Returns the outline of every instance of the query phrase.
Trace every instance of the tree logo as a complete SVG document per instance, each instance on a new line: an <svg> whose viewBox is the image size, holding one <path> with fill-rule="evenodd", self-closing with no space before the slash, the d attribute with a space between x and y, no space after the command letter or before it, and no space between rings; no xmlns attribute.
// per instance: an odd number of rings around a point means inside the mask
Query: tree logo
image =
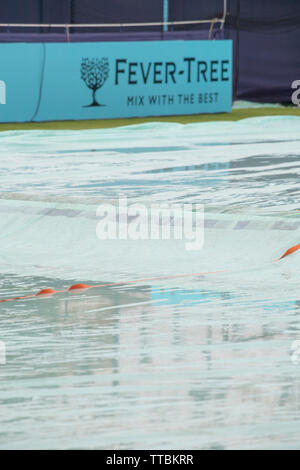
<svg viewBox="0 0 300 470"><path fill-rule="evenodd" d="M92 96L93 100L91 104L85 106L83 107L102 106L106 105L99 104L96 98L96 91L103 86L108 77L109 73L109 63L107 58L95 58L91 59L87 58L83 58L81 64L81 79L85 82L86 86L92 90Z"/></svg>

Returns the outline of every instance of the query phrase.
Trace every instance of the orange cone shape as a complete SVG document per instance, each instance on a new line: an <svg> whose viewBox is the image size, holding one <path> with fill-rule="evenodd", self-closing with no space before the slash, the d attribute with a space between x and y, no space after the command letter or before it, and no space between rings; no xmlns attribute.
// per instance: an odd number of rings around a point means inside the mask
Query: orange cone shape
<svg viewBox="0 0 300 470"><path fill-rule="evenodd" d="M48 296L52 295L57 292L56 291L52 289L43 289L36 294L38 296Z"/></svg>
<svg viewBox="0 0 300 470"><path fill-rule="evenodd" d="M81 291L91 288L92 286L86 284L80 283L78 284L72 285L68 290L68 291L75 292Z"/></svg>
<svg viewBox="0 0 300 470"><path fill-rule="evenodd" d="M287 250L279 259L282 259L291 254L295 252L300 249L300 244L299 244L297 245L296 245Z"/></svg>

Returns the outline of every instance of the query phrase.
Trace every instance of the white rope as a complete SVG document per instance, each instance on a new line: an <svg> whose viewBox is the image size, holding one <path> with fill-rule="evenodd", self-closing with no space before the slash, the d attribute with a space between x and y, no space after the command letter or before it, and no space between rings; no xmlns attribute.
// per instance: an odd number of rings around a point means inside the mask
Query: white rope
<svg viewBox="0 0 300 470"><path fill-rule="evenodd" d="M222 23L221 21L220 29L223 29L227 14L227 0L224 0L223 14Z"/></svg>
<svg viewBox="0 0 300 470"><path fill-rule="evenodd" d="M66 29L73 28L102 28L113 27L117 28L128 27L156 26L173 25L183 25L196 24L215 23L219 23L223 24L225 20L225 13L222 18L215 18L204 20L178 21L157 22L137 23L107 23L85 24L40 24L36 23L32 24L26 23L0 23L0 27L4 27L8 28L13 27L35 27L62 28Z"/></svg>

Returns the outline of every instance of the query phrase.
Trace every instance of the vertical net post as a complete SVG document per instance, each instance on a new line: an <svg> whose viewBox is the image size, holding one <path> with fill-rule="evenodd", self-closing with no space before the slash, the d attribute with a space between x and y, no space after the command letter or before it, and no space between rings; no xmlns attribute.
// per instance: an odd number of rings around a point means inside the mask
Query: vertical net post
<svg viewBox="0 0 300 470"><path fill-rule="evenodd" d="M163 27L163 31L166 32L168 31L168 24L166 24L169 20L169 0L163 0L163 23L164 21Z"/></svg>

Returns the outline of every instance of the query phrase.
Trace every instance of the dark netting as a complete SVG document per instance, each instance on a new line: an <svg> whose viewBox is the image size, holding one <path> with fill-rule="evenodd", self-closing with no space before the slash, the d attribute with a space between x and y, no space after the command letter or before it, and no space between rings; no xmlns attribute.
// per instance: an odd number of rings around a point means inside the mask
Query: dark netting
<svg viewBox="0 0 300 470"><path fill-rule="evenodd" d="M226 22L228 27L235 28L238 20L240 31L255 32L265 32L277 34L294 30L300 27L300 4L299 0L264 0L264 2L260 2L256 1L250 2L247 0L240 0L240 2L231 0L229 3L229 10ZM237 3L240 3L240 14L238 19L236 12Z"/></svg>
<svg viewBox="0 0 300 470"><path fill-rule="evenodd" d="M72 22L77 23L103 23L108 22L112 23L127 22L140 22L161 21L163 9L163 0L152 0L150 2L131 0L112 0L104 2L103 1L87 0L73 0L72 5Z"/></svg>
<svg viewBox="0 0 300 470"><path fill-rule="evenodd" d="M39 0L42 4L43 9L42 10L43 12L42 23L69 23L71 20L71 10L72 0Z"/></svg>
<svg viewBox="0 0 300 470"><path fill-rule="evenodd" d="M240 0L241 10L240 8L241 14L240 13L241 21L247 23L247 22L252 23L256 22L258 30L261 26L270 25L276 25L282 21L285 22L286 20L291 21L296 17L300 15L300 7L299 0L265 0L262 2L254 1L250 2L247 0Z"/></svg>
<svg viewBox="0 0 300 470"><path fill-rule="evenodd" d="M223 17L224 0L210 0L209 2L205 1L193 0L185 1L187 0L174 0L169 3L169 12L170 20L174 20L179 17L184 20L197 19L208 19L216 17Z"/></svg>
<svg viewBox="0 0 300 470"><path fill-rule="evenodd" d="M7 1L3 0L0 3L0 15L1 23L39 23L42 17L42 1L38 0L11 0Z"/></svg>
<svg viewBox="0 0 300 470"><path fill-rule="evenodd" d="M185 21L194 20L200 20L205 19L209 20L213 18L222 18L224 9L224 0L212 0L208 1L190 0L189 1L183 0L174 0L169 2L169 20L172 21L181 20ZM206 29L206 30L210 28L210 23L207 23L203 25L181 25L171 26L176 30L185 30Z"/></svg>
<svg viewBox="0 0 300 470"><path fill-rule="evenodd" d="M298 51L298 47L300 40L300 0L266 0L262 1L232 0L229 3L228 14L225 25L225 37L233 39L234 53L234 94L235 98L264 102L270 102L291 103L291 85L293 81L300 78L300 57Z"/></svg>
<svg viewBox="0 0 300 470"><path fill-rule="evenodd" d="M151 0L150 2L131 0L111 0L106 2L91 0L79 1L81 0L72 0L71 17L71 23L133 23L138 22L142 23L149 22L161 22L163 19L163 0ZM163 29L160 27L152 27L141 27L145 31L150 30ZM113 31L117 32L125 28L106 28L105 31ZM131 30L137 30L137 28L130 28L126 27L126 31ZM98 30L92 29L88 30L93 32Z"/></svg>
<svg viewBox="0 0 300 470"><path fill-rule="evenodd" d="M0 3L0 23L15 23L38 24L45 23L49 24L54 23L70 23L71 4L71 0L11 0L7 1L3 0ZM11 33L14 38L17 33L23 33L28 35L27 40L29 41L38 34L56 33L62 30L57 28L29 28L4 27L0 28L2 33ZM6 41L9 38L3 38L2 41ZM41 36L39 40L43 40L43 36Z"/></svg>
<svg viewBox="0 0 300 470"><path fill-rule="evenodd" d="M2 0L0 3L0 23L40 23L42 18L42 2L39 0L27 0L25 3L24 0L12 0L8 1ZM36 32L36 27L31 29L26 28L27 33ZM24 31L24 28L14 28L13 31L17 33L18 32ZM9 28L1 28L1 32L9 32Z"/></svg>

